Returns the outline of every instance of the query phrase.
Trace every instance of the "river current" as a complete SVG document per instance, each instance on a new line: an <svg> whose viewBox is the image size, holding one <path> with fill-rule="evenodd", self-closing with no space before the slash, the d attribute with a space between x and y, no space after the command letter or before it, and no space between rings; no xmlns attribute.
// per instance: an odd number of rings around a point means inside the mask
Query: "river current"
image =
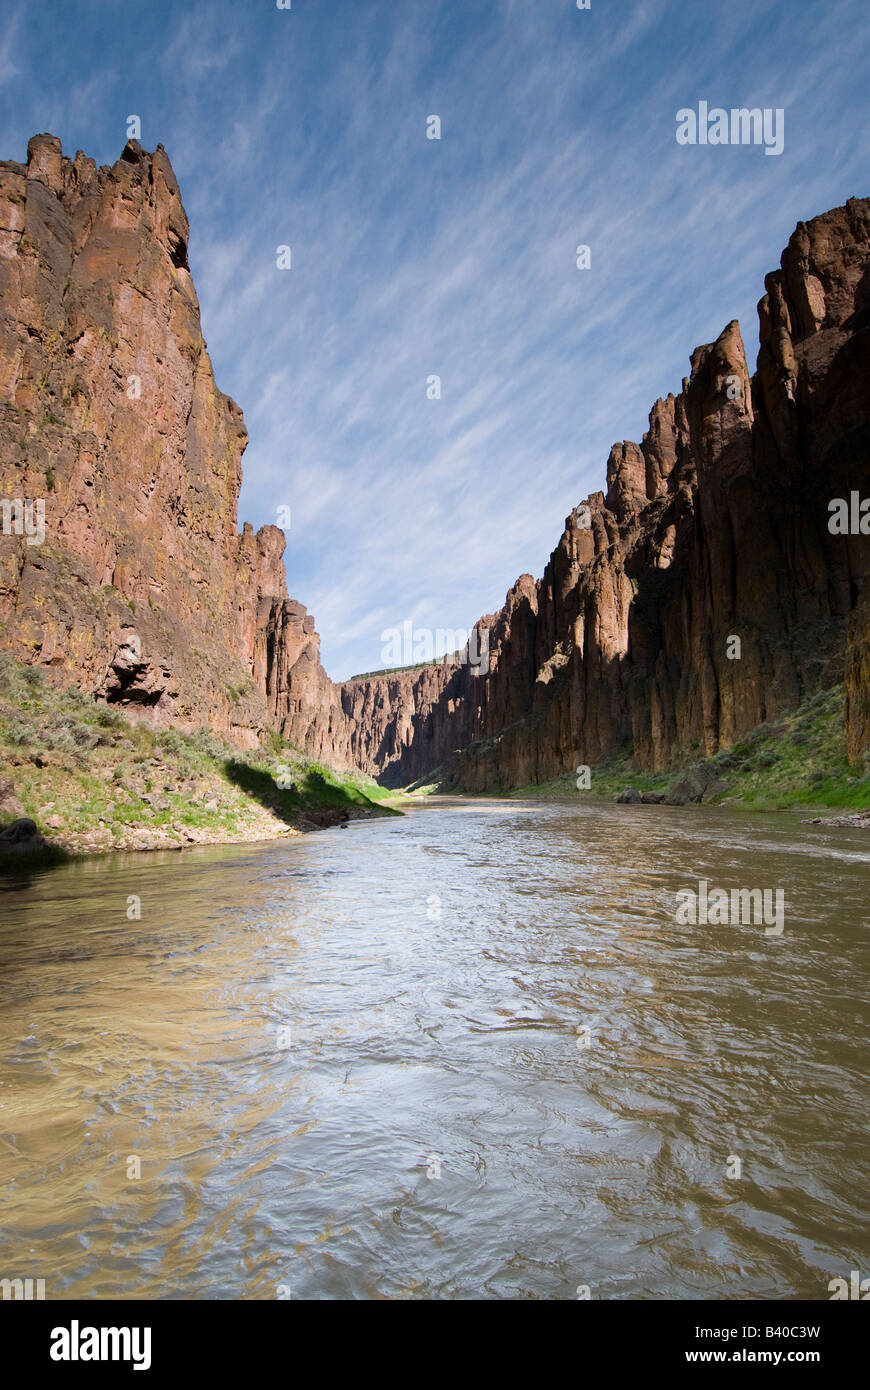
<svg viewBox="0 0 870 1390"><path fill-rule="evenodd" d="M437 798L405 815L265 844L91 859L0 887L0 1277L44 1278L46 1298L356 1298L827 1299L830 1279L870 1273L866 1068L870 843L863 832L802 825L792 816L750 816L719 808L629 807ZM757 922L679 924L676 894L703 881L716 888L783 889L783 931L774 935Z"/></svg>

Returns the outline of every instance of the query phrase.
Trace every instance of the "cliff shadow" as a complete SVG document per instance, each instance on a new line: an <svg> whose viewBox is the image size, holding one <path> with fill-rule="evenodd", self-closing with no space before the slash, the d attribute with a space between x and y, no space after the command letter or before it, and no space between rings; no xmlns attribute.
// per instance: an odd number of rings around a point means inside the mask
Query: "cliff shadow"
<svg viewBox="0 0 870 1390"><path fill-rule="evenodd" d="M297 767L287 769L279 787L274 775L268 771L240 760L230 759L224 763L224 773L230 782L290 826L298 827L306 822L318 827L325 827L372 815L397 814L391 808L383 807L366 795L356 783L342 781L339 777L321 769Z"/></svg>

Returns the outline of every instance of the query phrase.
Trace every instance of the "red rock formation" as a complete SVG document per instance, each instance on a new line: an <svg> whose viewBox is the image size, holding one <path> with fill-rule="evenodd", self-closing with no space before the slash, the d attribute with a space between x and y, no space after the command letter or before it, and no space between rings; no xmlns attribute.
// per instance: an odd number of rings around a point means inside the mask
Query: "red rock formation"
<svg viewBox="0 0 870 1390"><path fill-rule="evenodd" d="M0 496L45 499L45 543L31 546L26 536L0 535L0 605L5 647L20 659L49 666L57 676L162 723L211 726L250 746L280 716L306 745L307 682L319 693L325 686L310 618L287 598L282 557L285 537L275 526L238 533L237 506L246 433L240 408L217 389L201 330L198 304L187 261L188 224L170 162L161 147L151 156L131 141L114 167L99 169L81 154L65 159L54 136L33 137L26 166L4 161L0 171ZM323 703L339 706L333 693Z"/></svg>
<svg viewBox="0 0 870 1390"><path fill-rule="evenodd" d="M828 502L856 490L870 494L870 200L854 200L797 228L760 304L761 344L756 375L750 380L738 324L730 323L715 343L696 349L681 394L655 403L643 442L614 445L607 463L607 494L595 493L570 518L540 582L523 575L490 625L490 672L483 677L445 666L345 685L342 695L354 758L392 784L408 783L443 764L450 784L473 791L546 780L631 745L638 765L661 769L678 757L713 753L755 725L791 710L804 694L846 678L847 748L853 760L870 746L870 625L868 610L869 537L830 535ZM740 659L729 659L730 637L740 637Z"/></svg>

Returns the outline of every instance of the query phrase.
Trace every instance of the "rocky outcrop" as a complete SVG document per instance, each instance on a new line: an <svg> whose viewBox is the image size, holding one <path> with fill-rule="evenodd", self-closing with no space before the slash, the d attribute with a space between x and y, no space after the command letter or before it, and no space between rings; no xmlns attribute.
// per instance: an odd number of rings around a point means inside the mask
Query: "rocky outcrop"
<svg viewBox="0 0 870 1390"><path fill-rule="evenodd" d="M27 163L0 162L0 496L9 502L0 539L0 614L6 651L145 719L186 728L206 725L252 747L267 729L283 724L305 751L324 751L334 742L328 714L341 706L319 665L317 639L304 609L287 598L282 557L285 537L276 527L238 530L237 506L246 433L240 408L215 385L187 258L188 224L173 171L162 146L149 155L132 140L113 167L99 168L81 153L65 159L58 140L45 134L30 140ZM44 508L44 537L38 537L36 502Z"/></svg>
<svg viewBox="0 0 870 1390"><path fill-rule="evenodd" d="M870 744L870 536L831 534L829 501L870 492L870 200L851 199L846 205L798 226L760 303L760 349L756 373L750 377L738 324L732 321L714 343L696 349L680 394L655 402L643 442L614 445L607 463L607 493L595 493L572 514L540 582L522 576L497 616L483 620L490 632L490 670L477 677L468 666L442 666L345 684L341 692L355 759L393 785L409 783L441 765L447 786L477 791L542 781L632 747L637 765L660 771L681 758L694 762L732 743L740 734L795 707L803 695L846 679L848 752L855 761Z"/></svg>
<svg viewBox="0 0 870 1390"><path fill-rule="evenodd" d="M312 757L343 766L350 761L349 734L345 722L338 688L330 681L320 662L320 639L314 628L314 620L300 603L286 599L261 599L254 674L265 694L272 722L289 742Z"/></svg>
<svg viewBox="0 0 870 1390"><path fill-rule="evenodd" d="M250 748L275 728L307 755L377 773L387 785L408 785L441 767L445 785L476 791L539 782L631 747L637 765L661 771L676 761L699 764L751 727L791 710L807 692L845 682L848 755L858 761L870 743L870 536L829 530L829 501L870 495L870 200L854 200L797 228L760 304L760 352L751 376L737 323L694 353L681 391L655 403L643 441L613 445L605 485L574 510L540 580L521 575L498 613L479 620L474 649L488 651L481 668L459 655L427 666L332 684L323 670L312 617L286 593L281 530L238 528L237 507L246 434L240 409L215 385L187 258L188 224L168 157L130 142L114 166L99 168L82 154L67 159L53 136L30 141L27 163L0 162L0 619L6 651L143 719L190 728L205 725Z"/></svg>

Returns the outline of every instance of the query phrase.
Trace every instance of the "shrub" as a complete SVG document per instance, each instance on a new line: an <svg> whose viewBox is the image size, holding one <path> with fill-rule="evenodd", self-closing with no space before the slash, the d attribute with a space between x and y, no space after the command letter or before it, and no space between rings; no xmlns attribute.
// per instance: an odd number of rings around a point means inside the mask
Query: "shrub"
<svg viewBox="0 0 870 1390"><path fill-rule="evenodd" d="M11 695L17 682L17 675L15 663L7 653L0 653L0 694Z"/></svg>
<svg viewBox="0 0 870 1390"><path fill-rule="evenodd" d="M70 727L70 732L76 745L83 748L93 748L99 744L100 736L93 726L74 721Z"/></svg>
<svg viewBox="0 0 870 1390"><path fill-rule="evenodd" d="M164 751L174 755L179 755L186 751L186 744L184 738L174 730L170 729L162 732L158 735L156 741L159 747Z"/></svg>
<svg viewBox="0 0 870 1390"><path fill-rule="evenodd" d="M206 729L201 729L189 737L190 746L197 752L215 760L222 760L226 755L226 751L216 736Z"/></svg>
<svg viewBox="0 0 870 1390"><path fill-rule="evenodd" d="M6 734L6 741L14 746L35 748L39 746L39 741L32 727L23 721L13 720L7 725Z"/></svg>
<svg viewBox="0 0 870 1390"><path fill-rule="evenodd" d="M284 744L281 736L276 730L268 730L265 734L262 741L262 745L266 751L278 758L282 758L284 751Z"/></svg>
<svg viewBox="0 0 870 1390"><path fill-rule="evenodd" d="M78 747L69 728L61 725L46 731L45 740L46 747L59 752L70 755L78 754Z"/></svg>
<svg viewBox="0 0 870 1390"><path fill-rule="evenodd" d="M115 712L107 708L102 708L98 710L96 718L99 726L103 728L116 730L124 727L125 722L122 716Z"/></svg>

